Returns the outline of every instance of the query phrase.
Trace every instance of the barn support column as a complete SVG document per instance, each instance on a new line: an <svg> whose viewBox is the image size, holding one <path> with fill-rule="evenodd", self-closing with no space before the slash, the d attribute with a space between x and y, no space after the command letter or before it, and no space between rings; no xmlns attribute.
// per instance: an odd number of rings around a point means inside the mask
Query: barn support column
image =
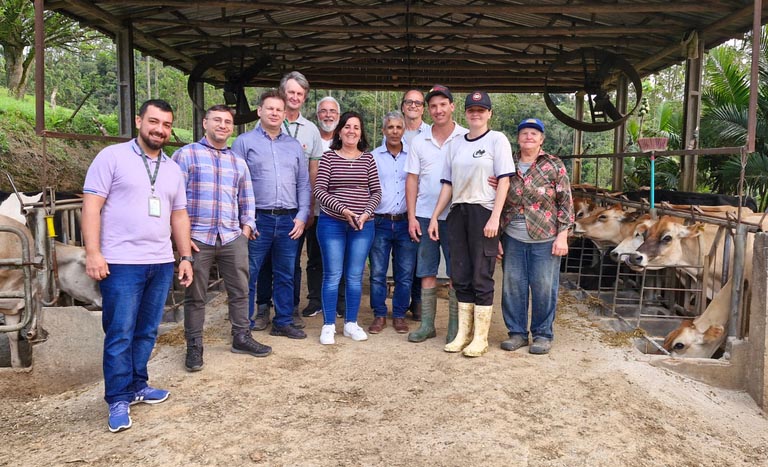
<svg viewBox="0 0 768 467"><path fill-rule="evenodd" d="M704 41L699 39L695 35L697 44L691 44L689 51L689 56L686 61L683 122L682 136L681 140L683 147L680 149L694 149L699 147L699 129L701 109L701 87L703 74L704 54ZM696 191L697 181L697 155L681 156L681 163L680 190L691 192Z"/></svg>
<svg viewBox="0 0 768 467"><path fill-rule="evenodd" d="M623 116L627 113L627 109L628 81L623 74L617 83L616 98L616 107ZM624 166L623 159L619 158L613 159L612 184L612 190L619 191L623 189L623 176ZM614 153L622 153L626 151L625 147L626 135L626 125L623 123L614 130Z"/></svg>
<svg viewBox="0 0 768 467"><path fill-rule="evenodd" d="M571 184L581 184L582 158L574 158L572 161L572 165ZM576 95L575 106L575 119L579 121L583 121L584 111L584 93L579 91ZM583 151L583 131L576 129L574 130L573 151L573 155L581 155Z"/></svg>
<svg viewBox="0 0 768 467"><path fill-rule="evenodd" d="M764 411L768 406L768 270L768 233L757 233L754 240L753 255L753 268L752 279L750 283L751 293L751 301L749 323L749 363L746 368L746 381L747 391Z"/></svg>
<svg viewBox="0 0 768 467"><path fill-rule="evenodd" d="M133 46L133 34L131 26L128 25L118 33L115 38L117 57L118 101L119 136L129 138L133 136L133 132L135 125L135 101L136 97L135 90L135 76Z"/></svg>
<svg viewBox="0 0 768 467"><path fill-rule="evenodd" d="M205 99L204 98L204 87L202 82L196 82L193 93L193 135L194 141L199 141L204 135L202 125L202 121L205 115L204 106Z"/></svg>

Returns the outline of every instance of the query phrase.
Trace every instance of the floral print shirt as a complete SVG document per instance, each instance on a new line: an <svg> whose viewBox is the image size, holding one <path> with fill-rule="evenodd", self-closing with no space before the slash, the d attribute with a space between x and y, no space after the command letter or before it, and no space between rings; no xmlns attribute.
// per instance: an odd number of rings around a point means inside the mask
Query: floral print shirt
<svg viewBox="0 0 768 467"><path fill-rule="evenodd" d="M555 156L541 152L528 171L524 174L517 172L510 177L510 186L503 211L501 222L503 228L517 215L524 216L528 233L533 240L542 240L554 237L559 233L570 228L574 221L574 213L569 179L563 162ZM516 167L519 167L519 153L515 153L513 157Z"/></svg>

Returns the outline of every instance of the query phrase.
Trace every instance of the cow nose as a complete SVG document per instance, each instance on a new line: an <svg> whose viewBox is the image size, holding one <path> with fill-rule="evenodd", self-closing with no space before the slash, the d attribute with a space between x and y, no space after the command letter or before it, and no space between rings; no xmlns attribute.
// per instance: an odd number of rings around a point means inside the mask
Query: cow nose
<svg viewBox="0 0 768 467"><path fill-rule="evenodd" d="M619 261L619 254L613 250L610 252L610 256L611 260L618 263Z"/></svg>
<svg viewBox="0 0 768 467"><path fill-rule="evenodd" d="M641 265L644 259L642 254L636 253L631 253L628 258L629 263L633 265Z"/></svg>

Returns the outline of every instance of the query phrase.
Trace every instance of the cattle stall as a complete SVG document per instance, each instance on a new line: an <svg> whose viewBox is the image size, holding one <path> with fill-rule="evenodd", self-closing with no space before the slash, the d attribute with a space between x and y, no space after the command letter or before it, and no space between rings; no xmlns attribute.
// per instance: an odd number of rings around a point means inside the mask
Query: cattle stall
<svg viewBox="0 0 768 467"><path fill-rule="evenodd" d="M675 216L685 225L700 223L705 228L716 232L714 240L707 251L701 251L702 260L699 266L669 265L657 270L627 266L629 253L621 255L618 262L607 263L605 249L614 248L603 245L592 251L588 248L578 248L584 240L578 240L570 258L564 259L563 271L566 282L577 284L586 293L597 299L604 315L614 318L613 325L617 330L642 330L643 340L637 347L645 353L667 353L660 345L666 335L685 320L695 319L701 316L733 271L734 286L729 289L732 296L730 302L731 315L726 328L728 338L742 339L746 334L749 307L744 295L745 281L743 274L746 266L751 270L751 233L759 231L762 220L755 222L755 216L748 222L733 215L713 215L693 208L683 211L662 206L653 210L644 201L632 201L598 193L578 193L578 196L592 199L597 208L620 204L623 208L652 213L654 219L661 215ZM584 278L593 278L591 283Z"/></svg>

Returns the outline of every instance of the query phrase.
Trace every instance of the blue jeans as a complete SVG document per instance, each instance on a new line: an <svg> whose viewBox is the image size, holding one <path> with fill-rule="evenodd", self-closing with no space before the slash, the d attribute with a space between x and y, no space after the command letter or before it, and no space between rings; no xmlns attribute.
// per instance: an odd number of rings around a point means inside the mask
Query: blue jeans
<svg viewBox="0 0 768 467"><path fill-rule="evenodd" d="M502 244L504 250L503 265L502 308L504 320L509 332L510 337L514 335L528 336L528 315L529 289L531 300L531 315L530 332L533 338L553 339L553 328L558 294L560 257L552 255L552 247L554 240L541 243L528 243L518 241L503 233Z"/></svg>
<svg viewBox="0 0 768 467"><path fill-rule="evenodd" d="M133 401L134 393L147 386L148 376L147 364L156 340L158 329L173 278L174 267L173 263L143 265L109 264L110 274L99 283L103 299L102 324L105 334L103 356L103 369L105 384L105 400L109 404L119 401Z"/></svg>
<svg viewBox="0 0 768 467"><path fill-rule="evenodd" d="M356 322L362 293L362 278L365 265L374 237L374 226L372 221L366 222L362 230L354 230L346 221L342 221L321 213L318 220L317 235L323 263L322 304L324 319L324 324L334 324L336 319L336 306L338 298L339 283L343 273L345 280L345 289L346 297L345 322Z"/></svg>
<svg viewBox="0 0 768 467"><path fill-rule="evenodd" d="M265 261L260 270L259 276L257 279L256 301L257 305L268 304L272 301L273 295L273 272L271 259L271 255L267 254ZM305 235L302 235L297 242L297 247L296 262L294 272L294 307L298 306L300 302L301 276L301 267L300 263L301 255L301 250L303 246Z"/></svg>
<svg viewBox="0 0 768 467"><path fill-rule="evenodd" d="M255 240L249 240L249 299L248 304L249 318L253 320L257 278L268 255L271 255L274 279L274 293L273 300L275 307L275 316L272 322L278 326L286 326L292 323L294 284L294 271L298 242L289 237L289 233L293 228L295 214L274 215L259 213L256 220L256 225L259 235Z"/></svg>
<svg viewBox="0 0 768 467"><path fill-rule="evenodd" d="M394 288L392 302L392 318L404 318L409 304L418 244L412 241L408 232L408 220L393 221L382 217L374 217L375 234L370 253L370 303L376 317L385 317L387 313L386 299L388 290L387 283L387 274L391 256L393 268Z"/></svg>

